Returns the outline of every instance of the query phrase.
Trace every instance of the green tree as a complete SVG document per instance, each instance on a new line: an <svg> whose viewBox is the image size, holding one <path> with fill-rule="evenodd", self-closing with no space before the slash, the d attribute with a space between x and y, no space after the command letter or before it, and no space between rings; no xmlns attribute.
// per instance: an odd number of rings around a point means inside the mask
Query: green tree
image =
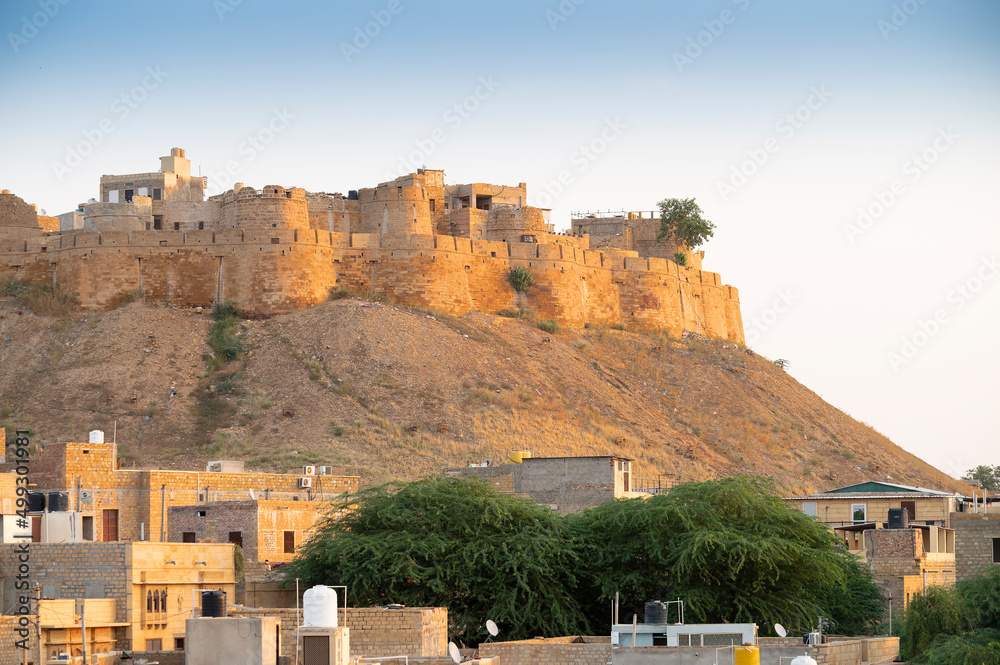
<svg viewBox="0 0 1000 665"><path fill-rule="evenodd" d="M682 243L690 250L694 250L713 235L715 226L711 221L703 218L702 211L693 198L687 199L668 198L657 202L660 210L660 230L656 240L667 239Z"/></svg>
<svg viewBox="0 0 1000 665"><path fill-rule="evenodd" d="M596 618L616 591L621 592L624 607L637 613L645 600L684 598L687 621L723 622L754 622L766 627L779 622L792 629L807 630L820 614L836 619L836 611L856 625L867 625L880 615L881 606L870 602L874 586L838 548L831 530L783 502L768 479L745 476L679 485L666 494L650 498L606 503L571 518L582 553L592 572L590 596L599 600L588 608ZM865 601L856 614L831 600L849 591Z"/></svg>
<svg viewBox="0 0 1000 665"><path fill-rule="evenodd" d="M434 478L410 483L392 483L361 491L335 504L291 564L288 579L300 578L306 584L344 584L352 602L448 607L451 636L471 643L478 639L488 618L498 622L505 638L518 639L540 635L589 634L589 627L574 592L578 584L576 574L587 567L578 557L560 516L532 501L496 492L482 480Z"/></svg>
<svg viewBox="0 0 1000 665"><path fill-rule="evenodd" d="M529 268L522 266L514 266L508 270L508 280L512 288L519 293L527 293L534 284L534 277L532 272Z"/></svg>
<svg viewBox="0 0 1000 665"><path fill-rule="evenodd" d="M980 481L980 487L985 490L992 491L1000 491L1000 466L979 465L974 469L967 470L967 477Z"/></svg>
<svg viewBox="0 0 1000 665"><path fill-rule="evenodd" d="M944 637L958 635L973 628L972 614L956 588L930 587L924 595L913 598L906 610L903 624L900 630L900 656L906 660L913 660L919 657L940 637Z"/></svg>

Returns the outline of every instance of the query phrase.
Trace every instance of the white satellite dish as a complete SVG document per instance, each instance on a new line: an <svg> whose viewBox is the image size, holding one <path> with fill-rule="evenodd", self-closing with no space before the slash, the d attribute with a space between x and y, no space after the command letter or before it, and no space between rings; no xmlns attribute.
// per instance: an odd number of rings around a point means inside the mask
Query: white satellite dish
<svg viewBox="0 0 1000 665"><path fill-rule="evenodd" d="M779 637L783 638L787 636L787 630L779 623L774 624L774 630Z"/></svg>
<svg viewBox="0 0 1000 665"><path fill-rule="evenodd" d="M87 490L81 490L79 494L80 503L83 505L88 505L92 504L93 500L93 495L91 491Z"/></svg>
<svg viewBox="0 0 1000 665"><path fill-rule="evenodd" d="M493 620L486 620L486 628L488 632L491 637L495 637L499 634L499 630L496 624Z"/></svg>
<svg viewBox="0 0 1000 665"><path fill-rule="evenodd" d="M453 662L457 665L461 662L461 655L458 648L454 642L449 642L448 647L448 651L451 658Z"/></svg>

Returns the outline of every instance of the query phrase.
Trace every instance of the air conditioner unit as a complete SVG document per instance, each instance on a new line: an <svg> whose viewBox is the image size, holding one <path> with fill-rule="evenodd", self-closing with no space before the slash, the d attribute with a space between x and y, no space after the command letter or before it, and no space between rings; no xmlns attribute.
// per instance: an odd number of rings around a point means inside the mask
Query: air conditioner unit
<svg viewBox="0 0 1000 665"><path fill-rule="evenodd" d="M303 656L302 665L347 665L350 657L349 636L349 629L345 627L330 628L314 627L300 627L299 632Z"/></svg>
<svg viewBox="0 0 1000 665"><path fill-rule="evenodd" d="M311 465L307 466L303 466L302 471L303 475L311 476L316 474L316 467Z"/></svg>
<svg viewBox="0 0 1000 665"><path fill-rule="evenodd" d="M308 477L301 477L299 480L299 488L301 489L312 488L312 478Z"/></svg>
<svg viewBox="0 0 1000 665"><path fill-rule="evenodd" d="M333 475L333 468L330 466L320 466L318 470L319 475Z"/></svg>
<svg viewBox="0 0 1000 665"><path fill-rule="evenodd" d="M207 464L206 471L209 472L221 472L222 468L222 464L220 460L215 462L211 462Z"/></svg>

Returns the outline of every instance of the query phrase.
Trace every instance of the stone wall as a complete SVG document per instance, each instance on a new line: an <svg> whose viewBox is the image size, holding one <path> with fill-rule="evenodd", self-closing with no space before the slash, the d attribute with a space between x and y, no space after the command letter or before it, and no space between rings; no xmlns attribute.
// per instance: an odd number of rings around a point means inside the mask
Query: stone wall
<svg viewBox="0 0 1000 665"><path fill-rule="evenodd" d="M132 202L100 203L87 204L84 209L84 230L94 232L121 232L142 231L153 228L152 200L148 197L140 196L135 196Z"/></svg>
<svg viewBox="0 0 1000 665"><path fill-rule="evenodd" d="M351 657L363 657L408 655L414 657L443 657L447 655L447 608L410 608L402 609L366 608L348 608L339 610L338 624L350 628ZM273 616L281 619L282 633L282 655L294 657L296 640L294 630L303 616L293 608L252 608L230 605L228 616Z"/></svg>
<svg viewBox="0 0 1000 665"><path fill-rule="evenodd" d="M574 637L542 638L517 641L480 643L479 650L480 654L487 657L499 657L501 665L606 665L612 661L612 649L609 637Z"/></svg>
<svg viewBox="0 0 1000 665"><path fill-rule="evenodd" d="M20 629L18 617L0 615L0 665L23 665L24 651L16 643L24 638L16 633ZM29 625L27 660L32 662L36 661L37 647L36 633L33 624ZM37 617L29 614L29 618L33 623ZM8 601L5 605L4 609L11 607L12 603Z"/></svg>
<svg viewBox="0 0 1000 665"><path fill-rule="evenodd" d="M742 343L744 339L738 292L715 273L681 268L669 260L640 258L633 252L584 250L565 244L503 243L448 236L416 235L405 237L329 233L307 228L273 230L53 234L44 238L0 242L0 279L18 279L35 284L55 283L76 296L83 309L100 310L115 307L127 293L140 288L147 299L189 306L206 306L232 298L249 312L264 315L286 313L321 303L333 285L342 283L359 293L373 292L404 304L438 308L457 315L473 310L491 312L514 306L516 294L505 278L510 267L518 264L533 271L536 284L527 295L529 306L542 318L552 318L567 326L580 327L586 322L664 329L679 336L683 329ZM303 197L299 223L308 228L309 221ZM295 199L269 199L294 203Z"/></svg>
<svg viewBox="0 0 1000 665"><path fill-rule="evenodd" d="M360 215L360 222L357 230L362 233L379 233L391 237L406 237L411 234L430 235L433 231L431 223L427 192L422 186L398 184L394 181L382 184L375 188L359 189Z"/></svg>
<svg viewBox="0 0 1000 665"><path fill-rule="evenodd" d="M993 557L1000 557L1000 514L968 513L952 513L951 518L956 537L955 554L957 580L964 580L1000 566Z"/></svg>
<svg viewBox="0 0 1000 665"><path fill-rule="evenodd" d="M38 216L35 206L28 204L22 199L6 190L1 190L0 195L0 238L7 239L14 239L35 238L43 235L44 231L38 220Z"/></svg>

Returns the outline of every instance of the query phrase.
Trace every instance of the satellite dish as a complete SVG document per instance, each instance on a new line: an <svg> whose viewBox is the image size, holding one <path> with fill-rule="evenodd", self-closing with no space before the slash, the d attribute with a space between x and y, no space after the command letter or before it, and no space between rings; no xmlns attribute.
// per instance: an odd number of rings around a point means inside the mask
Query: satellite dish
<svg viewBox="0 0 1000 665"><path fill-rule="evenodd" d="M779 637L783 638L787 636L787 630L779 623L774 624L774 630Z"/></svg>
<svg viewBox="0 0 1000 665"><path fill-rule="evenodd" d="M79 495L80 503L83 505L90 505L93 500L93 495L91 491L87 490L81 490Z"/></svg>
<svg viewBox="0 0 1000 665"><path fill-rule="evenodd" d="M496 624L493 620L486 620L486 628L491 637L495 637L499 634L499 630Z"/></svg>
<svg viewBox="0 0 1000 665"><path fill-rule="evenodd" d="M457 665L461 662L461 655L458 648L454 642L449 642L448 647L448 651L451 658L453 662Z"/></svg>

